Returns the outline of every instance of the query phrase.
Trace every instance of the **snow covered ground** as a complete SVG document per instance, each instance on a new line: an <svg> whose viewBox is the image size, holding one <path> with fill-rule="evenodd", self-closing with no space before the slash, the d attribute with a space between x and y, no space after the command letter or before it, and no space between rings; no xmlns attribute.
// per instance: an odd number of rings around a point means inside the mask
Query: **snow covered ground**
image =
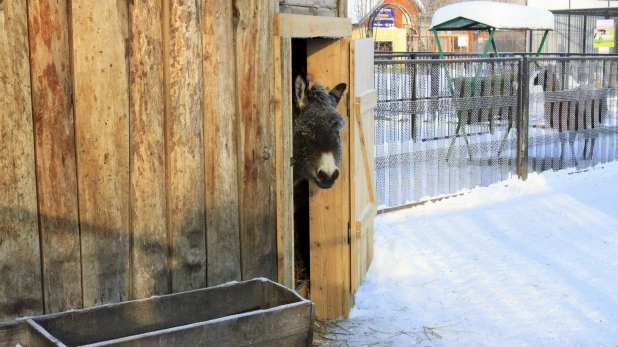
<svg viewBox="0 0 618 347"><path fill-rule="evenodd" d="M380 216L376 220L374 261L356 296L356 303L349 320L330 322L324 339L318 338L327 346L618 346L618 163L600 164L584 172L569 170L530 175L526 183L515 178L484 188L474 189L463 196Z"/></svg>

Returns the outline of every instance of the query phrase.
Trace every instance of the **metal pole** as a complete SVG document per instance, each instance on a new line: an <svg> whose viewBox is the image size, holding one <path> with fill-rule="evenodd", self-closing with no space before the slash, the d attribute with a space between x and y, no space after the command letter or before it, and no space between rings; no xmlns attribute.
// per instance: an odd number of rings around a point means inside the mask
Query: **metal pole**
<svg viewBox="0 0 618 347"><path fill-rule="evenodd" d="M437 31L438 30L433 29L434 36L439 53L440 57L440 59L444 59L444 56Z"/></svg>
<svg viewBox="0 0 618 347"><path fill-rule="evenodd" d="M529 106L529 58L524 55L519 71L519 84L518 89L519 93L519 97L518 101L519 105L519 117L517 123L517 173L520 179L526 180L528 176L528 144L529 140L528 136L529 112L528 108Z"/></svg>
<svg viewBox="0 0 618 347"><path fill-rule="evenodd" d="M496 44L495 45L495 41L492 37L492 40L491 40L494 52L496 58L500 56L499 55Z"/></svg>
<svg viewBox="0 0 618 347"><path fill-rule="evenodd" d="M585 54L587 53L587 31L587 15L584 15L583 34L583 42L582 53Z"/></svg>
<svg viewBox="0 0 618 347"><path fill-rule="evenodd" d="M568 19L567 38L567 54L570 54L571 36L571 13L569 13L568 15ZM570 0L569 2L569 9L570 7Z"/></svg>
<svg viewBox="0 0 618 347"><path fill-rule="evenodd" d="M539 57L543 48L544 45L549 32L547 29L544 33L543 37L536 54L536 57Z"/></svg>

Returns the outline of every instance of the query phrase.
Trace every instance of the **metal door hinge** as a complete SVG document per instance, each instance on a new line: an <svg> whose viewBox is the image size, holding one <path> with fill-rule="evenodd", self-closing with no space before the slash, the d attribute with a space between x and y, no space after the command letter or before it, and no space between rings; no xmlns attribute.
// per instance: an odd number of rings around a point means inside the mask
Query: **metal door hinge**
<svg viewBox="0 0 618 347"><path fill-rule="evenodd" d="M351 244L351 224L349 221L347 226L348 230L348 245Z"/></svg>

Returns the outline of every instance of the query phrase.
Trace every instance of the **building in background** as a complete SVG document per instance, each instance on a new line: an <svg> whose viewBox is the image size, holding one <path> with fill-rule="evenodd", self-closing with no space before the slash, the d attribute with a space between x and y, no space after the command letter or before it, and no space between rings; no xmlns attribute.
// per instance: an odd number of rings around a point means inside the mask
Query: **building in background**
<svg viewBox="0 0 618 347"><path fill-rule="evenodd" d="M423 51L436 52L437 48L433 34L429 30L433 14L437 9L455 3L461 2L465 0L426 0L422 2L418 0L349 0L349 15L354 25L354 38L373 37L376 42L376 51L391 52L416 51ZM448 52L473 52L482 51L484 43L488 36L485 32L471 31L459 32L439 32L439 38L443 49ZM501 51L524 51L526 47L526 34L522 32L497 32L494 38ZM370 32L368 31L370 15L378 10L376 17L376 29ZM525 5L527 0L494 0L494 2L505 2ZM406 20L406 11L410 14L411 21ZM384 7L390 4L394 5Z"/></svg>
<svg viewBox="0 0 618 347"><path fill-rule="evenodd" d="M423 3L419 0L381 0L377 1L369 0L358 0L350 2L352 14L351 16L353 23L353 38L373 37L375 41L375 47L376 51L387 52L403 52L411 50L411 46L414 36L418 34L419 30L418 14L424 10Z"/></svg>
<svg viewBox="0 0 618 347"><path fill-rule="evenodd" d="M615 32L618 25L618 1L611 0L528 0L528 5L530 6L548 9L555 14L555 30L549 34L543 50L544 53L587 54L614 54L618 53L618 49L614 43L614 47L595 47L594 43L595 31L600 24L606 21L612 20L614 24L614 42L618 41ZM529 47L538 46L542 37L540 33L532 33L529 42Z"/></svg>

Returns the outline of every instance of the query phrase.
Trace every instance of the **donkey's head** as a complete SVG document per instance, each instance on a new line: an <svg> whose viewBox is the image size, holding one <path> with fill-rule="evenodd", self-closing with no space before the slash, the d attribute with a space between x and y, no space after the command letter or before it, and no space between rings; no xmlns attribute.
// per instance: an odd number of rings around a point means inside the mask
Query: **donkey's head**
<svg viewBox="0 0 618 347"><path fill-rule="evenodd" d="M312 181L319 187L325 189L332 187L339 175L339 167L341 160L342 149L341 132L346 123L343 117L336 108L347 86L345 83L340 83L329 92L323 87L315 83L309 90L307 86L307 80L300 75L295 79L294 86L295 102L293 151L294 155L294 182L297 183L305 179Z"/></svg>

